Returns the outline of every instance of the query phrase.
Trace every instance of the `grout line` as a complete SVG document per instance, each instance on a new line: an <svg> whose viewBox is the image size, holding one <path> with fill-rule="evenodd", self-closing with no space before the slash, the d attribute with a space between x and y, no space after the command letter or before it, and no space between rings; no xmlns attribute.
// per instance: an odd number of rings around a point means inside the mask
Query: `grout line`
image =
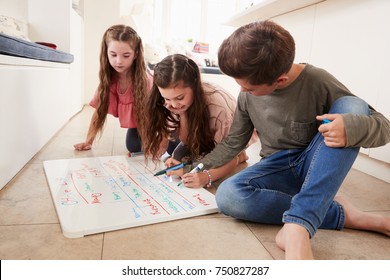
<svg viewBox="0 0 390 280"><path fill-rule="evenodd" d="M103 260L104 248L105 238L106 232L103 232L102 243L101 251L101 255L100 259Z"/></svg>
<svg viewBox="0 0 390 280"><path fill-rule="evenodd" d="M274 256L262 242L253 231L250 227L248 223L246 222L244 222L244 223L249 230L259 242L262 246L269 254L272 258L273 260L277 260L276 259Z"/></svg>

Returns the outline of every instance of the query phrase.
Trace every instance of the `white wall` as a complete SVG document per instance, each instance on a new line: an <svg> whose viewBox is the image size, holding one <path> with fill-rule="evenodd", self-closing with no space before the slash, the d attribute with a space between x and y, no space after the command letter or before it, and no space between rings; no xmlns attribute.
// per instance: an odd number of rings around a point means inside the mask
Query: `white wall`
<svg viewBox="0 0 390 280"><path fill-rule="evenodd" d="M30 39L35 42L49 42L57 45L57 49L66 52L70 52L70 31L69 33L70 24L71 1L67 0L54 1L50 0L28 0L28 13L29 35Z"/></svg>
<svg viewBox="0 0 390 280"><path fill-rule="evenodd" d="M85 63L84 76L85 86L84 103L88 104L92 98L98 85L99 59L101 42L104 32L111 26L115 24L122 24L123 22L120 16L120 0L84 0L84 31Z"/></svg>
<svg viewBox="0 0 390 280"><path fill-rule="evenodd" d="M0 4L1 10L0 15L4 15L15 18L15 19L27 22L28 8L27 1L25 0L12 0L12 4L11 5L10 0L0 0Z"/></svg>

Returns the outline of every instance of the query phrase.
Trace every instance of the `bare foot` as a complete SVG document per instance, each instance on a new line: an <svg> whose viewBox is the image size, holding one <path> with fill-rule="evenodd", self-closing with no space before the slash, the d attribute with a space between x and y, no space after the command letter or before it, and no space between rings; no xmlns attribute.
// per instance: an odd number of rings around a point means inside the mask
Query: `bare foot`
<svg viewBox="0 0 390 280"><path fill-rule="evenodd" d="M285 251L285 260L310 260L314 259L311 247L310 238L308 231L303 227L299 225L291 223L286 223L278 233L275 240L279 248Z"/></svg>
<svg viewBox="0 0 390 280"><path fill-rule="evenodd" d="M353 206L345 197L341 196L336 196L335 200L343 206L345 215L345 223L344 227L347 228L363 230L378 232L388 236L390 236L390 218L362 211Z"/></svg>
<svg viewBox="0 0 390 280"><path fill-rule="evenodd" d="M238 154L238 163L240 163L244 162L249 159L248 155L247 155L245 150L241 152Z"/></svg>

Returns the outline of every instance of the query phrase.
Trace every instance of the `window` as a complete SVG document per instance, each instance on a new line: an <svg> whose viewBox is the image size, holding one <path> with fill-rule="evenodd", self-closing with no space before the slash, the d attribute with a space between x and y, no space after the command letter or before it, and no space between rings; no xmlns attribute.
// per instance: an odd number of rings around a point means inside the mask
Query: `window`
<svg viewBox="0 0 390 280"><path fill-rule="evenodd" d="M222 24L236 13L236 0L154 0L154 11L153 38L159 42L177 42L184 43L191 38L195 44L196 41L209 43L210 49L210 53L216 53L219 46L223 39L230 35L235 28Z"/></svg>

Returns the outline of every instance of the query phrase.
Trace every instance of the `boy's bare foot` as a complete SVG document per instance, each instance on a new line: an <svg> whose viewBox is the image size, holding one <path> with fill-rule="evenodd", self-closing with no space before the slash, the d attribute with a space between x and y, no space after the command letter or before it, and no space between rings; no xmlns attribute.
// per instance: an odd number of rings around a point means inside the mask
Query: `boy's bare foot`
<svg viewBox="0 0 390 280"><path fill-rule="evenodd" d="M345 197L341 196L336 196L335 200L342 205L344 210L345 216L345 222L344 227L347 228L363 230L372 231L384 234L385 235L390 236L390 218L383 216L362 211L353 206Z"/></svg>
<svg viewBox="0 0 390 280"><path fill-rule="evenodd" d="M314 259L311 247L310 238L308 231L303 227L299 225L291 223L286 223L278 233L276 237L276 242L279 248L285 251L285 260L310 260Z"/></svg>

